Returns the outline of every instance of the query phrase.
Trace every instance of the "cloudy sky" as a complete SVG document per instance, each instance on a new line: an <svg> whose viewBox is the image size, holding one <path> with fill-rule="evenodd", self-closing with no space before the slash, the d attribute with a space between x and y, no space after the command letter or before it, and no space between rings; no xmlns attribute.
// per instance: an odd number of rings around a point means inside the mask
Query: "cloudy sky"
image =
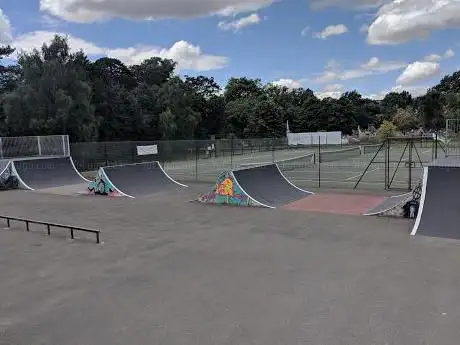
<svg viewBox="0 0 460 345"><path fill-rule="evenodd" d="M10 44L20 50L30 50L49 40L57 33L68 35L72 49L82 49L93 59L103 56L115 57L128 64L134 64L154 55L177 60L180 74L214 76L223 86L230 77L246 76L290 87L309 87L322 97L327 96L338 97L343 91L356 89L364 95L376 98L391 90L407 90L416 96L438 82L441 76L460 69L460 63L456 54L460 47L460 0L187 0L0 0L0 44Z"/></svg>

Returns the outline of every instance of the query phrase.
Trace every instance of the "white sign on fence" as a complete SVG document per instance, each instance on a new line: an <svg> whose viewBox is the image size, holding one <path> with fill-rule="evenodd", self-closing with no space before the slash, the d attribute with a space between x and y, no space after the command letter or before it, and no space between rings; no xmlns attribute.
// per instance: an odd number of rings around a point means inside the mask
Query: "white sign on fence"
<svg viewBox="0 0 460 345"><path fill-rule="evenodd" d="M158 149L157 145L150 145L146 146L137 146L137 154L140 155L154 155L158 154Z"/></svg>
<svg viewBox="0 0 460 345"><path fill-rule="evenodd" d="M335 132L317 132L295 133L287 133L288 143L289 146L304 145L316 145L320 144L325 145L341 145L342 141L342 132L337 131Z"/></svg>

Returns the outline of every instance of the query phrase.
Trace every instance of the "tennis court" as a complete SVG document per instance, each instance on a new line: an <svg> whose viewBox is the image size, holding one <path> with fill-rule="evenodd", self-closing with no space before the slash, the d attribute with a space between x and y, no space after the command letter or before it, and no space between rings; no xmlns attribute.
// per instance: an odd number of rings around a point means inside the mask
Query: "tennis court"
<svg viewBox="0 0 460 345"><path fill-rule="evenodd" d="M367 171L360 181L358 188L363 189L385 189L385 150L378 151L381 145L362 145L341 149L321 147L278 151L258 152L230 157L217 157L195 161L178 161L165 163L165 167L168 173L180 180L193 180L213 183L220 172L227 170L244 168L277 162L283 173L297 185L308 188L324 187L329 188L353 188L367 167ZM387 174L392 187L396 189L408 189L416 185L422 176L423 166L432 160L433 148L426 146L418 146L412 157L408 157L409 153L404 150L404 145L394 145L389 152ZM369 165L374 157L374 163ZM408 161L412 162L410 167Z"/></svg>

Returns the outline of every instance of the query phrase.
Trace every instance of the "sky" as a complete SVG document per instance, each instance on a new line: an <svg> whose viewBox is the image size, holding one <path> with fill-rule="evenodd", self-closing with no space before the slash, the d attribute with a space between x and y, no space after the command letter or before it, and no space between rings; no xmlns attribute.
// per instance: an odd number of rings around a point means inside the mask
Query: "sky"
<svg viewBox="0 0 460 345"><path fill-rule="evenodd" d="M430 87L438 83L442 76L460 70L460 64L457 53L460 48L460 0L187 0L0 0L0 45L10 44L19 51L28 51L50 41L56 33L66 35L73 50L83 49L92 60L106 55L118 59L128 65L138 63L152 56L174 59L178 63L177 73L181 75L199 75L212 76L223 87L231 77L259 78L265 83L272 83L292 88L302 87L312 89L318 97L339 97L343 92L356 90L366 97L381 99L387 92L407 90L415 96L422 94Z"/></svg>

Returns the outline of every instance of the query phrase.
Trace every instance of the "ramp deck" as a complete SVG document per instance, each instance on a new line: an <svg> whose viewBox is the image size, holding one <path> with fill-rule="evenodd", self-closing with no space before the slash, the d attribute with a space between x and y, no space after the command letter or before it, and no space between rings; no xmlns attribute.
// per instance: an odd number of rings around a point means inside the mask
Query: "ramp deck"
<svg viewBox="0 0 460 345"><path fill-rule="evenodd" d="M182 188L187 186L176 181L167 174L162 167L159 162L149 162L149 163L127 164L129 165L111 166L102 168L110 184L122 195L133 197L149 195L166 190Z"/></svg>
<svg viewBox="0 0 460 345"><path fill-rule="evenodd" d="M71 157L58 157L60 158L29 159L13 160L13 164L15 172L24 188L32 190L80 184L87 181L78 171L75 166Z"/></svg>

